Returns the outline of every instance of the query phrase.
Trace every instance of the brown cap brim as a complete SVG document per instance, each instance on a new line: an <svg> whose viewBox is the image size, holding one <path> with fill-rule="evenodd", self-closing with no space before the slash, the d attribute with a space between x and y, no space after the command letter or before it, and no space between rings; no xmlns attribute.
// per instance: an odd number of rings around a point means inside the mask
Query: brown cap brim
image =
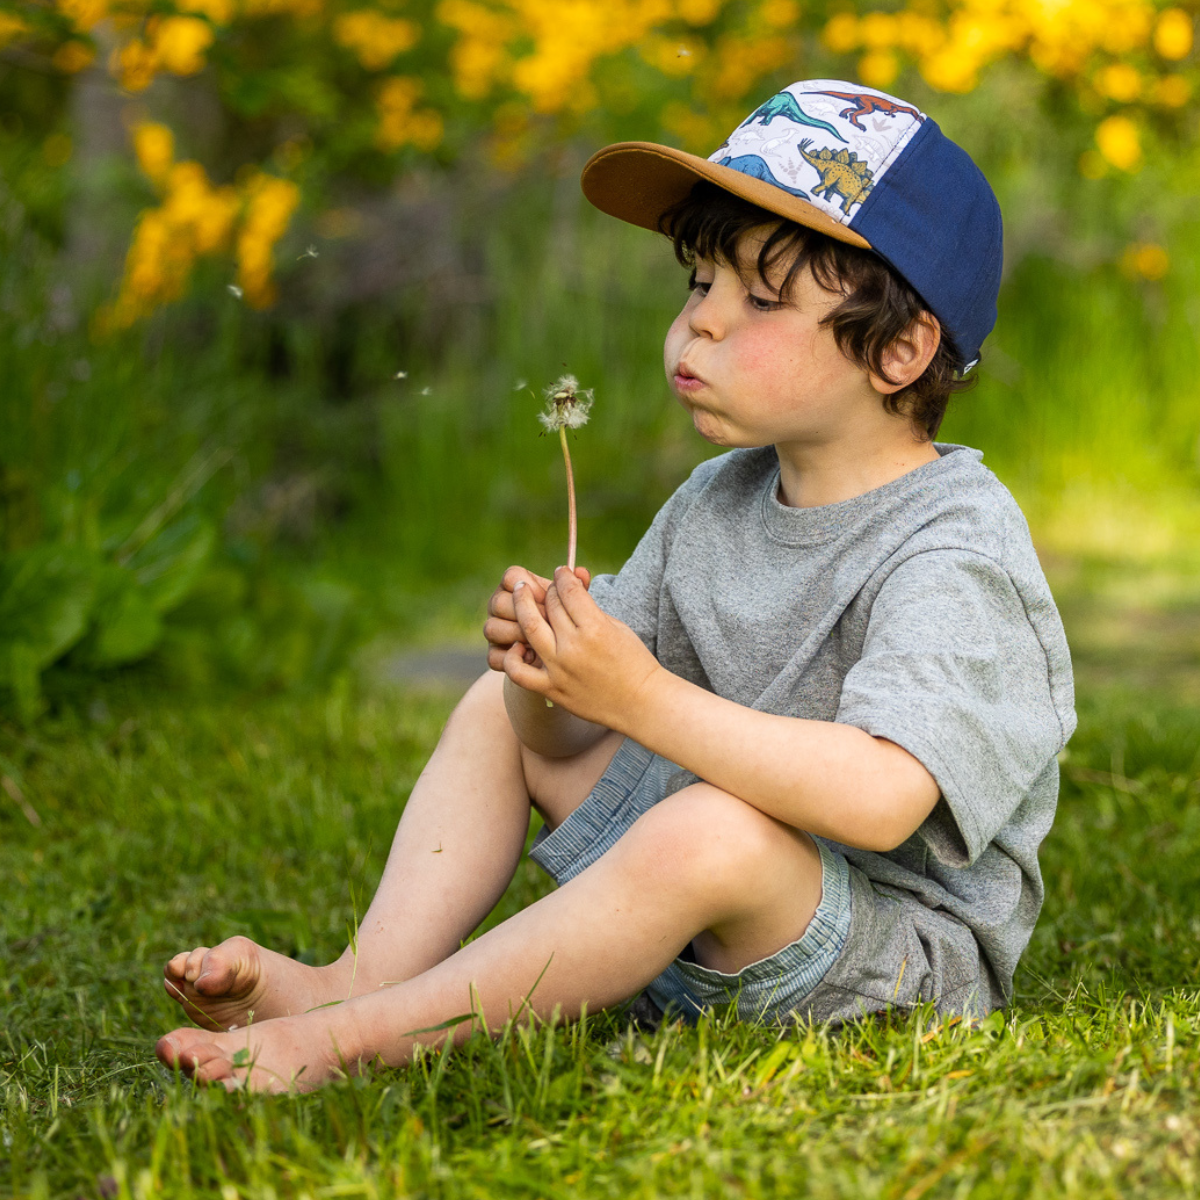
<svg viewBox="0 0 1200 1200"><path fill-rule="evenodd" d="M686 198L695 182L704 179L766 210L842 242L871 250L869 241L808 202L768 182L671 147L647 142L622 142L605 147L593 155L582 171L581 185L586 198L601 211L625 221L658 232L660 219L668 209Z"/></svg>

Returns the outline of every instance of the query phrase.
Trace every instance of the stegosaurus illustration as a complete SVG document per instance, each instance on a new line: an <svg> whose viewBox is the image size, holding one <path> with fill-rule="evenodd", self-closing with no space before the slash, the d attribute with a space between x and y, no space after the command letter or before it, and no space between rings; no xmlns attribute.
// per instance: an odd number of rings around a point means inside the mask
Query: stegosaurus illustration
<svg viewBox="0 0 1200 1200"><path fill-rule="evenodd" d="M814 196L823 193L828 200L836 194L842 198L842 212L848 216L852 206L866 199L873 187L871 171L866 161L860 160L854 152L843 149L835 151L829 148L823 148L813 153L807 152L812 140L804 139L796 145L802 156L821 175L821 183L811 189Z"/></svg>

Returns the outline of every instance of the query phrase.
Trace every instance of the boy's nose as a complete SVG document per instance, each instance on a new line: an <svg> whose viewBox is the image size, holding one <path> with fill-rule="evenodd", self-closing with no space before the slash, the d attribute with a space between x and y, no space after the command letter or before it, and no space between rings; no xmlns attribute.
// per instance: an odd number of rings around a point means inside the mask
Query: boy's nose
<svg viewBox="0 0 1200 1200"><path fill-rule="evenodd" d="M695 335L718 339L722 336L726 324L718 302L711 290L707 295L702 297L689 314L689 327Z"/></svg>

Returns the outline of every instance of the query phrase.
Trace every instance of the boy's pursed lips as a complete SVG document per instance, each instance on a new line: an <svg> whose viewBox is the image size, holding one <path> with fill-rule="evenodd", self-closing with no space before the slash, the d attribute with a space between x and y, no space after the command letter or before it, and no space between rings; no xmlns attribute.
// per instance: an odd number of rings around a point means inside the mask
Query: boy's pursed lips
<svg viewBox="0 0 1200 1200"><path fill-rule="evenodd" d="M673 377L673 385L678 392L692 392L704 386L706 381L681 361L676 367Z"/></svg>

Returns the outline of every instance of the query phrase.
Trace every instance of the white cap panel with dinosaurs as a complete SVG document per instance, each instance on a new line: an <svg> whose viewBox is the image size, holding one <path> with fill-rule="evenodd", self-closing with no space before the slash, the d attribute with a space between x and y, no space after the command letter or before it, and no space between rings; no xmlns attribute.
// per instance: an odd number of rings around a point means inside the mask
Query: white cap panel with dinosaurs
<svg viewBox="0 0 1200 1200"><path fill-rule="evenodd" d="M857 208L864 202L924 123L926 114L885 93L857 85L851 92L845 80L808 80L781 90L746 119L708 160L770 183L814 205L843 225L852 226Z"/></svg>

